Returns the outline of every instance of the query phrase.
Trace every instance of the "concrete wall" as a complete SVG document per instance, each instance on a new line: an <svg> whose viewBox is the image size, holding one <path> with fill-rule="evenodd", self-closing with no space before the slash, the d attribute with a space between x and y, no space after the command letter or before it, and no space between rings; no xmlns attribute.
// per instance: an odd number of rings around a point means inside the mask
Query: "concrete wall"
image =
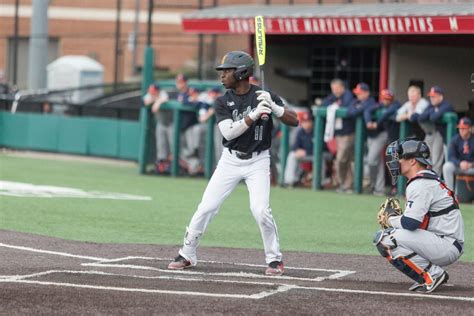
<svg viewBox="0 0 474 316"><path fill-rule="evenodd" d="M394 92L399 100L403 102L407 101L407 88L410 80L424 80L425 95L432 85L439 85L445 89L445 97L454 107L456 111L468 111L468 101L474 99L473 86L470 81L471 75L474 71L474 48L454 47L441 47L418 45L400 44L394 43L391 46L390 59L390 67L389 86Z"/></svg>

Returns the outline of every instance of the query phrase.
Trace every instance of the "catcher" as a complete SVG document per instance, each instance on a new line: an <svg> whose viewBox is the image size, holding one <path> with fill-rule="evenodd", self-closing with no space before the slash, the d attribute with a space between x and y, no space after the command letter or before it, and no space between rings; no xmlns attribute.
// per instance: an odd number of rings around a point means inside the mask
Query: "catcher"
<svg viewBox="0 0 474 316"><path fill-rule="evenodd" d="M406 176L408 180L406 191L406 206L403 214L398 200L390 198L383 203L377 217L379 224L384 228L375 234L374 243L380 253L384 257L397 269L415 281L409 290L425 293L433 292L442 284L447 282L449 278L448 273L442 268L457 261L463 252L464 236L464 226L461 213L453 191L442 182L437 174L431 170L430 151L426 143L422 141L412 140L401 141L397 140L389 145L386 152L388 168L394 185L400 175Z"/></svg>

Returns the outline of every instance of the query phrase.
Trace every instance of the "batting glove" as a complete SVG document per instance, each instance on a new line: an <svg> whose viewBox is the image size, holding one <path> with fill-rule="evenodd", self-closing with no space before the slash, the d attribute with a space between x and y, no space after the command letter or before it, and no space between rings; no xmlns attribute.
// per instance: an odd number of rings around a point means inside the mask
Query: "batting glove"
<svg viewBox="0 0 474 316"><path fill-rule="evenodd" d="M280 106L273 101L269 92L263 90L259 90L255 92L258 94L257 100L262 101L266 101L274 114L278 117L279 117L283 116L284 112L284 107Z"/></svg>
<svg viewBox="0 0 474 316"><path fill-rule="evenodd" d="M258 106L254 109L248 114L249 118L253 120L254 121L258 120L263 114L265 114L269 115L272 111L267 101L262 101L257 105Z"/></svg>

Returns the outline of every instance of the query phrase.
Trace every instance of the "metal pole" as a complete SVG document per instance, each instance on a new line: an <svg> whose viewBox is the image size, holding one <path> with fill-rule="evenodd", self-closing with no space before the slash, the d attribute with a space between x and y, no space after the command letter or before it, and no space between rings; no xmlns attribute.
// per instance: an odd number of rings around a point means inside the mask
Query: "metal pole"
<svg viewBox="0 0 474 316"><path fill-rule="evenodd" d="M147 40L146 42L147 46L151 46L152 40L151 42L152 34L152 22L153 4L153 0L149 0L148 14L147 27Z"/></svg>
<svg viewBox="0 0 474 316"><path fill-rule="evenodd" d="M380 61L379 87L379 91L388 88L389 64L390 40L388 36L382 36L381 40Z"/></svg>
<svg viewBox="0 0 474 316"><path fill-rule="evenodd" d="M321 175L322 171L322 157L323 149L324 129L325 119L327 112L326 108L317 108L313 111L313 115L315 118L315 124L313 132L313 145L314 143L313 152L313 173L312 190L322 190L322 179Z"/></svg>
<svg viewBox="0 0 474 316"><path fill-rule="evenodd" d="M134 76L137 72L137 45L138 41L137 39L139 31L139 27L140 7L140 0L136 0L135 3L135 17L134 26L133 41L132 62L132 67L131 72Z"/></svg>
<svg viewBox="0 0 474 316"><path fill-rule="evenodd" d="M19 29L19 15L18 17L19 9L19 0L16 0L15 3L14 24L13 50L12 54L13 59L12 64L13 69L12 80L13 85L17 85L17 77L18 51Z"/></svg>
<svg viewBox="0 0 474 316"><path fill-rule="evenodd" d="M144 50L144 54L142 70L142 94L144 95L148 89L149 85L153 83L154 57L153 49L151 46L152 20L153 6L153 0L149 0L148 11L147 34L147 44ZM146 170L146 166L149 152L150 121L150 112L148 107L142 105L140 109L140 125L139 148L138 159L139 169L139 173L143 174Z"/></svg>
<svg viewBox="0 0 474 316"><path fill-rule="evenodd" d="M120 20L121 8L122 0L117 0L117 8L115 36L115 44L114 65L114 91L117 87L117 85L119 78L119 58L121 53L120 50Z"/></svg>
<svg viewBox="0 0 474 316"><path fill-rule="evenodd" d="M198 79L201 80L203 79L203 67L204 43L204 35L199 33L198 38ZM203 0L199 0L198 8L201 10L203 9Z"/></svg>
<svg viewBox="0 0 474 316"><path fill-rule="evenodd" d="M46 88L46 82L47 76L46 69L48 61L48 10L49 0L33 0L33 11L31 21L28 63L28 88L31 90Z"/></svg>

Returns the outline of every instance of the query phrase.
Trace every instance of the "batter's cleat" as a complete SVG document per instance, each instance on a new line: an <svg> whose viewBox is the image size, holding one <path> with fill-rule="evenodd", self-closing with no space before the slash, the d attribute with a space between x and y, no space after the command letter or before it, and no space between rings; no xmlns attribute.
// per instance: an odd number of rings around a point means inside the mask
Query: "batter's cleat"
<svg viewBox="0 0 474 316"><path fill-rule="evenodd" d="M445 283L449 280L449 276L447 272L445 270L439 277L435 278L431 284L429 285L427 285L425 284L422 289L419 290L419 292L426 293L430 293L437 289L440 285Z"/></svg>
<svg viewBox="0 0 474 316"><path fill-rule="evenodd" d="M284 267L283 262L279 261L274 261L272 262L271 262L265 272L265 275L270 276L279 276L283 274L284 272Z"/></svg>
<svg viewBox="0 0 474 316"><path fill-rule="evenodd" d="M168 265L168 269L173 270L183 270L186 268L192 267L191 266L191 262L187 260L183 257L180 255L179 255Z"/></svg>

